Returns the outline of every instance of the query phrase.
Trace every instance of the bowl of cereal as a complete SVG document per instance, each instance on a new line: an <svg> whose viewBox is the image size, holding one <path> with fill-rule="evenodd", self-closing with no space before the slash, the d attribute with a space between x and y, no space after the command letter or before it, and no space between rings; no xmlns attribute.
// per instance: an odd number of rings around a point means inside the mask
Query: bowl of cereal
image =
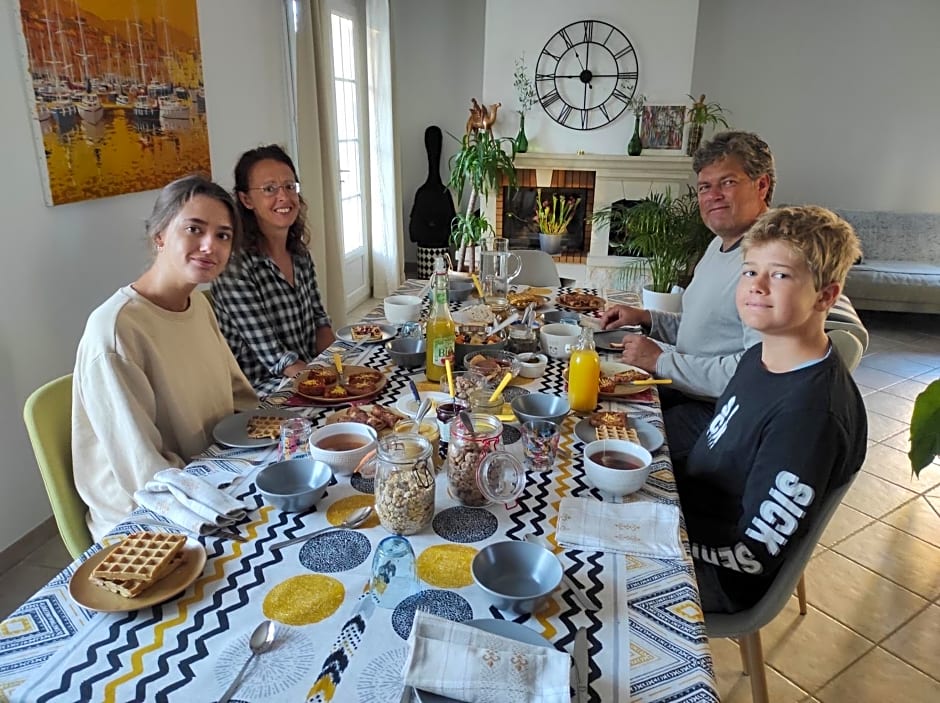
<svg viewBox="0 0 940 703"><path fill-rule="evenodd" d="M455 359L462 360L473 352L488 349L504 349L508 343L504 332L499 332L494 335L487 335L485 328L461 327L455 338Z"/></svg>
<svg viewBox="0 0 940 703"><path fill-rule="evenodd" d="M470 392L486 385L486 380L480 374L473 371L461 371L452 373L454 385L454 397L469 403ZM440 385L441 392L447 394L450 398L450 390L446 374L441 378Z"/></svg>
<svg viewBox="0 0 940 703"><path fill-rule="evenodd" d="M482 377L488 383L497 385L508 371L514 378L519 375L521 368L521 362L516 354L500 349L485 348L467 354L463 359L464 368Z"/></svg>

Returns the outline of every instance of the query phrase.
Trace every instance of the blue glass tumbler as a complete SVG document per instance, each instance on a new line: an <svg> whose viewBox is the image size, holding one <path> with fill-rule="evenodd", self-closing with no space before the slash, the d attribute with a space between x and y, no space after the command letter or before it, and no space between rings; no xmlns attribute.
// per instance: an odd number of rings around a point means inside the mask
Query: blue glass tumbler
<svg viewBox="0 0 940 703"><path fill-rule="evenodd" d="M415 554L408 539L399 535L391 535L381 540L376 548L372 566L371 589L372 596L379 607L393 609L402 601L416 592L418 584Z"/></svg>

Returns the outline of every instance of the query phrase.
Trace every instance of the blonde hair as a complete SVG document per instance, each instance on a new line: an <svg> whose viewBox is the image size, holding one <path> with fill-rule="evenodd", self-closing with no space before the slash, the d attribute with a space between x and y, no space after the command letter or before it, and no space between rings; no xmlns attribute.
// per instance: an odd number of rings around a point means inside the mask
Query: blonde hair
<svg viewBox="0 0 940 703"><path fill-rule="evenodd" d="M752 247L776 241L782 242L804 260L813 276L815 290L820 290L831 283L837 283L843 287L848 270L861 255L861 246L855 231L851 225L833 212L820 206L809 205L771 209L763 214L745 234L742 241L742 249L745 254Z"/></svg>

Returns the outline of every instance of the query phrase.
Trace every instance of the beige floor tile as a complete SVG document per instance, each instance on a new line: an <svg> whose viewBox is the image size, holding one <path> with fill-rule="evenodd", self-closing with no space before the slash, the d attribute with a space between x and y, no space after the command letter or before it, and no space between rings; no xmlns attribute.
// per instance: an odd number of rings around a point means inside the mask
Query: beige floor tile
<svg viewBox="0 0 940 703"><path fill-rule="evenodd" d="M24 562L15 567L0 578L0 619L4 618L25 602L37 591L59 573L60 569L30 564Z"/></svg>
<svg viewBox="0 0 940 703"><path fill-rule="evenodd" d="M940 652L940 606L931 605L918 614L902 628L882 643L882 647L912 665L935 678L938 676L938 652Z"/></svg>
<svg viewBox="0 0 940 703"><path fill-rule="evenodd" d="M843 503L834 514L820 539L820 545L828 547L838 542L872 522L875 518L857 510Z"/></svg>
<svg viewBox="0 0 940 703"><path fill-rule="evenodd" d="M902 487L862 470L857 477L843 500L843 504L874 517L879 518L914 498L917 494L913 491Z"/></svg>
<svg viewBox="0 0 940 703"><path fill-rule="evenodd" d="M814 695L823 703L881 703L900 701L907 703L936 703L940 698L940 682L927 676L883 649L877 647Z"/></svg>
<svg viewBox="0 0 940 703"><path fill-rule="evenodd" d="M865 461L862 468L865 471L915 492L921 492L924 488L924 483L913 476L910 461L906 452L885 443L877 443L868 448ZM900 433L906 443L907 431Z"/></svg>
<svg viewBox="0 0 940 703"><path fill-rule="evenodd" d="M894 435L908 428L909 424L907 420L901 421L873 411L867 411L868 439L878 442Z"/></svg>
<svg viewBox="0 0 940 703"><path fill-rule="evenodd" d="M904 377L869 367L860 365L852 374L856 383L880 390L885 388L905 381Z"/></svg>
<svg viewBox="0 0 940 703"><path fill-rule="evenodd" d="M809 606L807 615L800 616L797 598L791 597L783 611L762 632L762 637L765 660L775 669L792 682L809 693L813 693L838 673L870 649L874 644L814 607Z"/></svg>
<svg viewBox="0 0 940 703"><path fill-rule="evenodd" d="M905 380L905 381L891 385L885 388L886 392L906 398L912 401L916 399L917 395L922 392L927 387L927 383L919 380Z"/></svg>
<svg viewBox="0 0 940 703"><path fill-rule="evenodd" d="M750 677L743 674L738 645L732 639L711 639L710 644L718 687L722 703L752 703ZM776 703L803 701L808 694L768 665L765 669L770 700Z"/></svg>
<svg viewBox="0 0 940 703"><path fill-rule="evenodd" d="M913 409L914 402L907 399L890 393L884 390L879 391L864 397L864 402L867 409L909 424Z"/></svg>
<svg viewBox="0 0 940 703"><path fill-rule="evenodd" d="M70 564L73 560L60 537L57 535L25 559L26 563L54 568L61 570Z"/></svg>
<svg viewBox="0 0 940 703"><path fill-rule="evenodd" d="M889 635L902 624L927 605L926 600L831 550L810 562L804 573L805 577L808 602L870 640L877 642Z"/></svg>
<svg viewBox="0 0 940 703"><path fill-rule="evenodd" d="M930 600L940 595L940 549L889 525L876 522L833 547L833 551L846 556L889 579Z"/></svg>
<svg viewBox="0 0 940 703"><path fill-rule="evenodd" d="M940 515L925 497L921 496L883 517L882 521L887 523L934 545L940 547Z"/></svg>
<svg viewBox="0 0 940 703"><path fill-rule="evenodd" d="M860 393L864 398L871 394L881 392L876 389L859 383L856 384Z"/></svg>
<svg viewBox="0 0 940 703"><path fill-rule="evenodd" d="M920 353L910 350L894 350L881 352L865 356L861 362L861 366L886 372L906 378L911 378L934 369L933 357L929 352ZM920 358L920 363L915 359Z"/></svg>
<svg viewBox="0 0 940 703"><path fill-rule="evenodd" d="M891 447L900 451L906 455L910 448L909 433L909 427L881 441L881 443Z"/></svg>

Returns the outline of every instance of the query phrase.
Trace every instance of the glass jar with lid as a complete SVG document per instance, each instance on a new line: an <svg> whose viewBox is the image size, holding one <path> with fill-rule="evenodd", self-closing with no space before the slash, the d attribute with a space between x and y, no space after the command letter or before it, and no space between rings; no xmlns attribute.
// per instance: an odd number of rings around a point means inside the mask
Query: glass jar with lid
<svg viewBox="0 0 940 703"><path fill-rule="evenodd" d="M513 323L509 328L507 350L516 354L537 352L538 348L538 341L534 329L528 325L520 323Z"/></svg>
<svg viewBox="0 0 940 703"><path fill-rule="evenodd" d="M396 423L394 427L394 432L398 434L417 434L425 438L431 443L432 450L431 457L436 471L440 469L443 463L440 453L440 443L441 435L438 421L432 417L422 419L419 426L414 419L403 419Z"/></svg>
<svg viewBox="0 0 940 703"><path fill-rule="evenodd" d="M448 450L447 473L449 491L452 497L465 506L478 507L494 502L512 502L522 491L525 484L525 471L516 457L500 448L500 441L503 429L502 423L495 416L477 413L465 414L473 428L473 432L458 418L452 422Z"/></svg>
<svg viewBox="0 0 940 703"><path fill-rule="evenodd" d="M427 439L417 434L393 434L378 441L376 455L363 472L366 476L374 471L374 491L376 512L382 527L395 534L410 535L419 532L430 524L435 511L435 474L431 458L432 446Z"/></svg>

